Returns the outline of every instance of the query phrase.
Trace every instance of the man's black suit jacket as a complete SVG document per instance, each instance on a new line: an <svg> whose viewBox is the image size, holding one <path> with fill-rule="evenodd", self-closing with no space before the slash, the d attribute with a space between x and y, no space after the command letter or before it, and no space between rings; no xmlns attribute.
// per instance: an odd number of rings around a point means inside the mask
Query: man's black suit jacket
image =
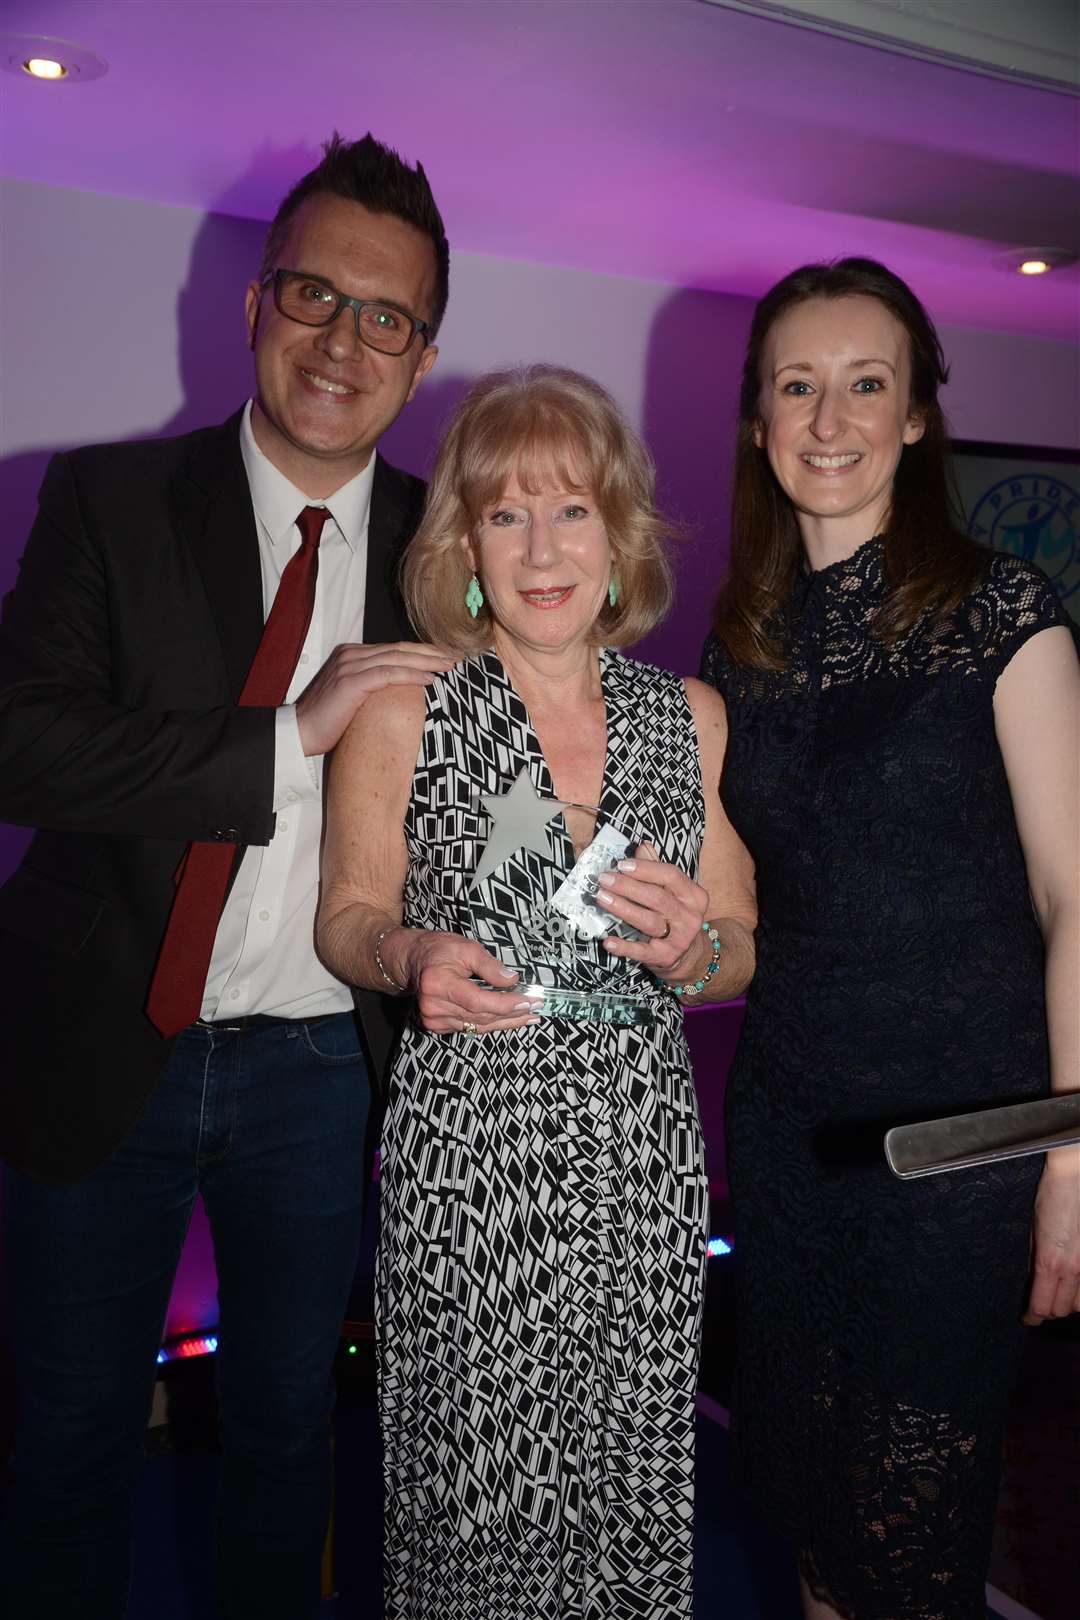
<svg viewBox="0 0 1080 1620"><path fill-rule="evenodd" d="M0 1157L49 1181L73 1181L107 1156L130 1128L161 1073L170 1051L142 1010L174 893L174 873L189 840L266 844L273 834L274 710L235 706L264 625L256 524L241 455L238 414L223 425L169 440L87 448L53 458L42 486L38 515L0 625L0 819L39 829L19 868L0 891ZM371 504L364 640L375 643L413 637L396 584L397 561L418 520L424 485L377 459ZM358 993L358 1007L373 1067L381 1070L393 1037L392 1008L379 996Z"/></svg>

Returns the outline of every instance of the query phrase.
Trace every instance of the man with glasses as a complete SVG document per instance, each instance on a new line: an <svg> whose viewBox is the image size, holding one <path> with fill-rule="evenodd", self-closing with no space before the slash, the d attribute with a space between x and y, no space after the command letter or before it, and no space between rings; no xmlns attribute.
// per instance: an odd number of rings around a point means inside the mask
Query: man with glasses
<svg viewBox="0 0 1080 1620"><path fill-rule="evenodd" d="M431 369L448 287L447 237L425 176L370 137L348 145L334 135L320 164L287 194L269 230L262 269L245 294L256 395L230 422L176 440L82 450L55 458L0 634L0 817L43 829L0 897L7 995L0 1106L14 1340L22 1400L0 1589L13 1616L121 1620L129 1582L132 1498L167 1301L195 1195L201 1190L213 1232L220 1291L219 1395L223 1452L216 1573L221 1620L304 1620L318 1611L320 1559L330 1500L330 1368L360 1247L371 1078L393 1034L378 996L359 999L362 1048L351 991L320 964L312 947L321 824L322 762L369 693L393 683L424 683L451 660L413 640L396 587L396 562L419 517L423 486L376 456L375 446Z"/></svg>

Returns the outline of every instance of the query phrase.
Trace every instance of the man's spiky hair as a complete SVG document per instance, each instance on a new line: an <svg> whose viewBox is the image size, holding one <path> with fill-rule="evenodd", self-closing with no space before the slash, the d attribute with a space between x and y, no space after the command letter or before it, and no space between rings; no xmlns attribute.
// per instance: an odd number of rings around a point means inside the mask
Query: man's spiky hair
<svg viewBox="0 0 1080 1620"><path fill-rule="evenodd" d="M435 256L436 282L429 337L435 337L448 301L449 251L444 225L422 165L411 167L393 150L375 139L370 132L358 141L346 142L336 131L324 145L322 161L294 185L279 206L267 233L260 272L261 280L274 269L294 215L308 198L321 194L337 196L360 203L372 213L391 215L413 226L431 239Z"/></svg>

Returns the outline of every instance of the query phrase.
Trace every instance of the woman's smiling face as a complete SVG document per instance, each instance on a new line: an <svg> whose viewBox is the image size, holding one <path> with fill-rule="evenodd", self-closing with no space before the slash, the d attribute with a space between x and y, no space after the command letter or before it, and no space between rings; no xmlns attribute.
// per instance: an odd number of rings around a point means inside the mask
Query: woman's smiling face
<svg viewBox="0 0 1080 1620"><path fill-rule="evenodd" d="M848 548L882 530L889 508L893 481L903 447L920 439L924 426L910 408L911 361L909 340L903 326L877 298L859 293L836 298L812 297L787 310L773 323L763 348L759 419L754 441L766 451L773 472L796 510L805 539L809 527L822 536L830 532Z"/></svg>
<svg viewBox="0 0 1080 1620"><path fill-rule="evenodd" d="M603 519L590 489L560 489L554 477L533 494L523 489L513 475L497 500L486 506L473 534L464 543L471 565L478 576L496 628L512 640L536 650L556 651L587 642L605 602L612 569L612 553Z"/></svg>

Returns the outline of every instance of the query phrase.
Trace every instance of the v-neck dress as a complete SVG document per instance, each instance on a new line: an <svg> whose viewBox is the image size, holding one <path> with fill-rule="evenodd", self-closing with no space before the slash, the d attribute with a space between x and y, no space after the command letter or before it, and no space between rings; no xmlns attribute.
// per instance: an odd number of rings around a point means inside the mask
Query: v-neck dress
<svg viewBox="0 0 1080 1620"><path fill-rule="evenodd" d="M1028 1281L1030 1219L1041 1160L1026 1158L901 1183L887 1169L881 1142L888 1125L1039 1097L1049 1086L1042 951L992 708L996 679L1030 636L1067 621L1047 578L1020 557L993 555L987 579L944 622L920 621L891 647L873 636L873 617L886 595L882 541L873 539L845 560L798 579L786 609L787 668L775 673L735 665L715 636L707 642L701 673L723 693L730 723L721 799L758 867L757 969L727 1090L727 1162L734 1202L739 1351L732 1427L738 1470L766 1515L796 1543L809 1581L843 1615L859 1620L973 1620L982 1615L1003 1425Z"/></svg>
<svg viewBox="0 0 1080 1620"><path fill-rule="evenodd" d="M697 1108L679 1005L639 964L613 958L596 943L578 944L570 957L544 944L532 921L574 859L561 816L548 825L549 858L522 847L473 889L470 885L491 827L480 797L507 793L523 769L541 796L556 796L529 714L493 652L469 658L432 684L407 816L405 924L473 938L530 977L574 988L628 991L645 998L656 1015L652 1026L622 1028L557 1019L485 1036L434 1035L411 1023L393 1066L382 1147L381 1232L378 1272L380 1401L386 1477L386 1613L390 1620L631 1620L692 1614L693 1413L706 1243L707 1189ZM600 653L608 736L601 813L654 843L662 858L695 874L705 824L696 732L681 680L605 649Z"/></svg>

